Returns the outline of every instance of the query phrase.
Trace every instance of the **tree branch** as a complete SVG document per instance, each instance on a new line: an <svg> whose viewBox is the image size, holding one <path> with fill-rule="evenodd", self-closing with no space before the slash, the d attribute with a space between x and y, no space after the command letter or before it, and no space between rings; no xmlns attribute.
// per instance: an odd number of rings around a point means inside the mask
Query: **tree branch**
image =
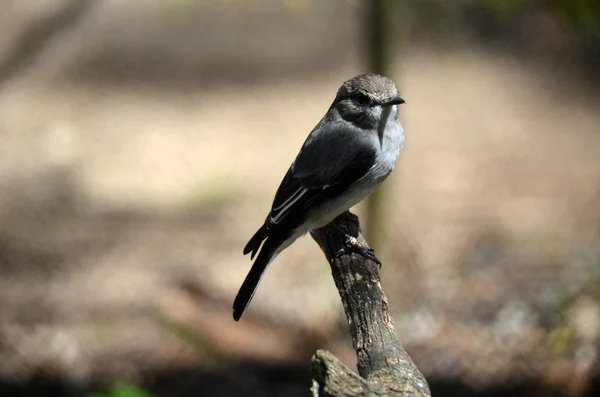
<svg viewBox="0 0 600 397"><path fill-rule="evenodd" d="M344 307L352 338L353 346L358 358L357 365L360 377L352 372L328 352L318 351L312 359L313 383L312 396L430 396L429 388L425 379L404 349L396 335L393 320L390 314L388 303L380 282L378 264L357 254L346 255L336 258L337 252L344 248L345 243L343 235L334 227L328 225L311 232L313 239L319 244L331 266L333 277ZM368 246L361 235L358 217L347 211L332 221L349 235L358 237L361 244Z"/></svg>

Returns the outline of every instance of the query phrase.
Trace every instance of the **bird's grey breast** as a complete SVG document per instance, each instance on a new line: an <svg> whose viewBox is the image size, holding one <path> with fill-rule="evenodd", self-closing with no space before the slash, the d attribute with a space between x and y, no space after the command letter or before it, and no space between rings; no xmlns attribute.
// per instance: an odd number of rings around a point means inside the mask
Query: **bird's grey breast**
<svg viewBox="0 0 600 397"><path fill-rule="evenodd" d="M376 162L372 170L376 177L385 177L393 170L397 158L404 142L404 133L403 128L398 119L396 109L391 109L397 106L393 106L388 113L384 111L383 116L378 126L378 132L379 148Z"/></svg>

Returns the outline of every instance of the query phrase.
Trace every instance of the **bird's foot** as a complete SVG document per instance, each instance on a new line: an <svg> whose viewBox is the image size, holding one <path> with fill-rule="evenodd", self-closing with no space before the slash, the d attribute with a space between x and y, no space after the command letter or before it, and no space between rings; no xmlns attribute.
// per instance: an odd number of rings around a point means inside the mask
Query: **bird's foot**
<svg viewBox="0 0 600 397"><path fill-rule="evenodd" d="M345 233L344 234L346 247L339 250L335 257L336 259L345 254L357 253L362 256L375 262L381 267L382 264L375 254L373 248L368 248L362 245L358 240L358 239Z"/></svg>

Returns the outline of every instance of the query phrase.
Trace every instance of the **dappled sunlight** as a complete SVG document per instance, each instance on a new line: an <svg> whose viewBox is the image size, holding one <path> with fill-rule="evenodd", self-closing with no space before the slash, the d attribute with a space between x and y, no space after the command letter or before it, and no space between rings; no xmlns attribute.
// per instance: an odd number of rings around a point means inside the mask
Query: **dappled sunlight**
<svg viewBox="0 0 600 397"><path fill-rule="evenodd" d="M67 15L58 31L48 24L43 41L27 32L66 3L58 1L45 11L21 4L13 10L14 21L0 27L9 37L33 39L35 56L16 59L13 67L0 70L0 382L0 390L39 395L38 384L55 386L56 395L81 395L116 381L139 383L159 396L218 395L296 396L308 391L310 357L317 348L328 348L352 368L356 362L344 323L343 309L322 252L309 236L300 239L274 261L242 322L231 320L231 302L252 262L241 252L249 237L264 220L277 187L308 133L325 113L342 81L363 71L360 1L283 1L274 6L262 1L191 2L103 2ZM600 324L598 289L600 252L600 118L597 85L575 62L577 50L560 62L567 44L539 45L545 56L519 52L514 37L499 45L471 26L460 29L464 16L438 4L437 12L453 24L454 40L423 32L422 20L429 10L416 7L408 17L393 76L407 102L399 112L407 137L395 169L387 181L384 233L382 278L400 339L439 396L492 394L495 386L515 396L552 386L559 390L580 390L596 361ZM531 34L538 43L546 34L570 40L551 20ZM0 64L17 52L6 40L0 42ZM366 218L363 205L355 211Z"/></svg>

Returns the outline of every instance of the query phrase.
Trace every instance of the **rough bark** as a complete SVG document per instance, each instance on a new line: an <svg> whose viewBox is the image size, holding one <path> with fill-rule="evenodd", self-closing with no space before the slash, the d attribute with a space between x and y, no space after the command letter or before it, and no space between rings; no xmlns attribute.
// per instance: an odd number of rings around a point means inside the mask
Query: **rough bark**
<svg viewBox="0 0 600 397"><path fill-rule="evenodd" d="M334 227L330 225L310 233L322 249L331 267L334 280L343 304L357 357L357 366L360 376L355 374L330 353L320 350L313 356L312 365L313 379L312 396L430 396L429 388L425 379L404 349L396 335L393 320L390 314L388 303L380 282L379 267L376 263L357 254L335 256L345 245L344 235ZM360 234L358 217L348 211L332 221L348 234L359 238L363 245L368 246Z"/></svg>

